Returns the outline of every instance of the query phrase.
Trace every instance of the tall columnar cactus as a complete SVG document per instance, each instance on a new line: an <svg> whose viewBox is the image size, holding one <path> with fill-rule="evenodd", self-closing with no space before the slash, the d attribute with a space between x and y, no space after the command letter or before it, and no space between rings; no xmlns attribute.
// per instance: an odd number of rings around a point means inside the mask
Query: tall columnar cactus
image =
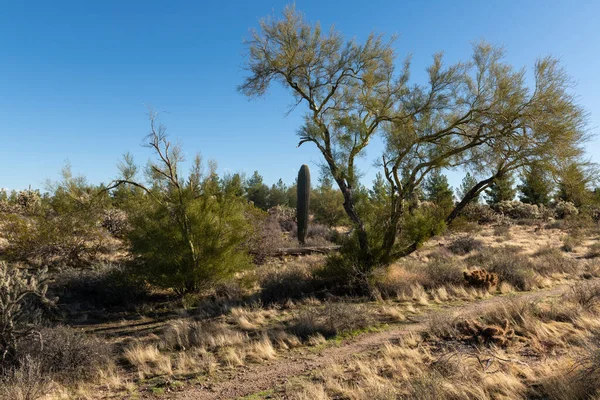
<svg viewBox="0 0 600 400"><path fill-rule="evenodd" d="M297 194L297 225L298 239L301 245L305 244L305 241L308 230L310 194L310 174L309 167L303 164L298 173Z"/></svg>

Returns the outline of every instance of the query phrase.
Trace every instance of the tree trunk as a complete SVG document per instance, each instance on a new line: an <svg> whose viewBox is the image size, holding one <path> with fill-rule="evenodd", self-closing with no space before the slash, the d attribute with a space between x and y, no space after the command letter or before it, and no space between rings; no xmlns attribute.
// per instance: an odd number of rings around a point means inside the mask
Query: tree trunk
<svg viewBox="0 0 600 400"><path fill-rule="evenodd" d="M497 177L499 173L498 173L493 176L485 180L480 182L467 192L462 200L456 205L452 211L447 217L445 221L448 226L453 220L459 216L462 211L482 190L492 184Z"/></svg>
<svg viewBox="0 0 600 400"><path fill-rule="evenodd" d="M341 184L338 180L338 185L339 185L345 200L343 205L346 212L351 221L353 222L357 231L358 240L360 252L360 256L362 265L360 267L367 270L373 267L373 260L368 240L368 234L362 220L357 213L351 188L346 185L342 180Z"/></svg>

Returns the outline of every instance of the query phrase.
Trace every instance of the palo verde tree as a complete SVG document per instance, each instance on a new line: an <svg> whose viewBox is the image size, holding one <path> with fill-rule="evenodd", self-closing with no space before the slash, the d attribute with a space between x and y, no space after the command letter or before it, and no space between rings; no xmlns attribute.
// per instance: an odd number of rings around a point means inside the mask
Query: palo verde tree
<svg viewBox="0 0 600 400"><path fill-rule="evenodd" d="M227 277L249 264L249 255L244 247L249 235L249 226L244 216L245 200L239 196L241 188L239 180L229 179L219 181L214 163L209 163L209 171L204 171L200 156L196 156L189 174L186 179L180 173L181 164L184 160L180 147L171 144L167 137L165 127L156 123L156 114L150 113L150 130L146 144L155 152L156 160L149 162L146 168L146 182L141 182L136 178L137 168L130 157L126 157L120 168L122 177L114 182L105 190L111 190L125 184L141 189L145 194L146 201L141 203L130 219L132 227L129 237L133 253L140 256L143 263L143 274L151 283L167 288L171 288L180 294L207 288L215 282Z"/></svg>
<svg viewBox="0 0 600 400"><path fill-rule="evenodd" d="M410 202L419 186L430 173L440 168L462 168L478 171L482 177L447 214L445 221L451 222L471 200L500 177L540 159L563 159L580 156L580 144L584 137L585 115L570 92L571 82L556 60L548 57L537 60L533 72L533 87L528 87L525 69L516 69L505 62L503 49L484 43L475 43L471 60L445 66L442 54L436 54L427 70L427 84L409 84L410 59L396 69L393 39L387 42L382 35L371 34L363 43L346 39L334 29L323 30L319 24L310 25L293 6L288 6L282 16L263 19L248 41L247 77L238 90L251 97L264 95L273 82L288 88L295 100L294 107L304 105L306 109L303 125L299 129L300 145L309 143L317 147L344 198L344 208L354 228L358 256L354 268L366 273L377 265L386 264L415 250L423 239L408 241L404 229ZM356 162L377 134L383 139L385 145L380 164L383 175L390 187L383 224L370 225L357 206L356 191L359 186Z"/></svg>

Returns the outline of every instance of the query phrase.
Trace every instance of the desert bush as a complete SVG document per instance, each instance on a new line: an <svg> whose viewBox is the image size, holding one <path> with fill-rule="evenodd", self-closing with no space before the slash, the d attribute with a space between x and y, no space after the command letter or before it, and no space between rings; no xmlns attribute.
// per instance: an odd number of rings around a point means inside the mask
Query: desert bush
<svg viewBox="0 0 600 400"><path fill-rule="evenodd" d="M559 200L553 207L557 219L563 219L571 216L575 216L579 214L579 210L577 208L573 203Z"/></svg>
<svg viewBox="0 0 600 400"><path fill-rule="evenodd" d="M220 199L213 196L204 195L199 197L189 197L183 211L175 204L156 203L152 201L142 210L131 218L132 230L129 236L132 246L132 252L140 256L143 266L140 270L151 283L161 287L170 288L181 294L208 288L215 283L229 277L234 273L244 268L249 262L248 254L243 245L249 233L249 228L243 213L243 205L240 199L229 197ZM190 191L183 196L193 196Z"/></svg>
<svg viewBox="0 0 600 400"><path fill-rule="evenodd" d="M564 253L558 248L549 246L541 249L534 253L532 263L534 270L541 275L550 275L553 273L573 273L577 271L578 267L578 262L569 257L565 257Z"/></svg>
<svg viewBox="0 0 600 400"><path fill-rule="evenodd" d="M465 217L461 215L454 219L448 227L449 230L453 232L459 232L472 234L481 231L483 227L479 223L470 221Z"/></svg>
<svg viewBox="0 0 600 400"><path fill-rule="evenodd" d="M461 212L461 216L465 217L470 221L475 222L481 224L486 224L497 223L501 218L490 206L477 203L469 203Z"/></svg>
<svg viewBox="0 0 600 400"><path fill-rule="evenodd" d="M600 349L598 337L596 336L591 339L583 346L584 354L577 356L575 362L570 362L560 368L554 368L551 373L543 374L532 388L532 394L531 398L543 398L553 400L578 400L597 399L600 392Z"/></svg>
<svg viewBox="0 0 600 400"><path fill-rule="evenodd" d="M7 400L36 400L42 398L49 390L50 382L50 378L41 370L39 361L30 357L26 357L16 365L6 369L0 374L0 399Z"/></svg>
<svg viewBox="0 0 600 400"><path fill-rule="evenodd" d="M494 206L497 211L513 219L539 219L541 215L540 211L537 205L533 204L529 204L523 203L519 201L502 201Z"/></svg>
<svg viewBox="0 0 600 400"><path fill-rule="evenodd" d="M41 329L38 336L28 339L20 351L23 355L37 362L42 373L46 376L51 376L53 380L66 384L72 384L79 381L90 380L97 376L101 370L106 368L110 364L113 350L110 343L65 326Z"/></svg>
<svg viewBox="0 0 600 400"><path fill-rule="evenodd" d="M600 206L598 205L592 204L588 204L580 207L579 212L586 215L593 221L597 223L600 222Z"/></svg>
<svg viewBox="0 0 600 400"><path fill-rule="evenodd" d="M271 303L283 301L290 299L299 299L315 293L322 286L314 274L314 269L300 263L294 263L281 269L271 269L262 275L259 279L259 284L261 288L260 295L261 300L266 303Z"/></svg>
<svg viewBox="0 0 600 400"><path fill-rule="evenodd" d="M247 238L247 246L255 264L259 265L264 263L268 257L281 248L287 247L291 241L289 237L292 234L287 234L278 220L278 215L275 211L272 214L271 210L283 209L279 206L269 210L268 214L256 207L246 210L246 217L249 222L254 228L254 233ZM295 225L289 229L295 229Z"/></svg>
<svg viewBox="0 0 600 400"><path fill-rule="evenodd" d="M485 269L490 272L496 273L501 281L506 281L518 289L523 290L530 290L536 286L538 282L534 272L535 267L532 261L526 256L515 251L515 249L509 246L497 248L491 248L483 250L482 252L467 259L467 263L476 267Z"/></svg>
<svg viewBox="0 0 600 400"><path fill-rule="evenodd" d="M581 306L586 309L589 309L596 306L596 305L600 304L600 284L597 282L579 282L571 286L571 290L567 296L567 299Z"/></svg>
<svg viewBox="0 0 600 400"><path fill-rule="evenodd" d="M150 147L157 157L147 165L147 177L151 184L148 188L135 180L136 167L130 157L125 157L120 169L123 178L112 183L112 189L124 185L140 187L146 192L145 200L130 217L131 229L128 235L132 251L143 265L142 271L149 282L161 287L172 289L179 294L207 289L215 283L230 277L250 264L247 243L252 230L245 213L249 205L238 194L235 186L221 185L215 163L209 163L209 171L204 175L202 159L198 154L195 158L190 173L186 178L179 176L178 170L183 160L181 148L168 142L165 126L157 124L155 112L150 114L151 131L147 138Z"/></svg>
<svg viewBox="0 0 600 400"><path fill-rule="evenodd" d="M465 235L467 236L461 236L452 241L448 246L448 249L453 253L459 255L464 255L469 253L474 250L480 250L484 244L480 240L476 239L471 236Z"/></svg>
<svg viewBox="0 0 600 400"><path fill-rule="evenodd" d="M307 239L307 245L319 246L323 246L330 245L336 241L337 236L337 232L326 225L322 224L314 223L310 223L308 226ZM294 227L290 233L291 237L296 238L297 236L297 227Z"/></svg>
<svg viewBox="0 0 600 400"><path fill-rule="evenodd" d="M51 210L47 210L43 213L30 217L24 217L16 214L4 216L4 235L8 242L5 252L9 260L27 262L32 265L51 265L80 266L90 263L103 248L106 236L102 230L98 228L95 217L91 215L85 210L61 213L56 213Z"/></svg>
<svg viewBox="0 0 600 400"><path fill-rule="evenodd" d="M98 264L88 269L68 269L56 274L50 288L51 292L57 294L61 300L61 307L75 306L79 309L99 309L113 308L130 309L142 301L147 300L150 294L148 286L141 277L134 274L131 269L120 265L108 264Z"/></svg>
<svg viewBox="0 0 600 400"><path fill-rule="evenodd" d="M423 267L423 275L424 279L421 283L426 289L430 289L450 285L457 285L464 282L463 272L465 268L465 264L461 261L455 258L450 257L446 254L440 253L435 253L430 256L429 261Z"/></svg>
<svg viewBox="0 0 600 400"><path fill-rule="evenodd" d="M302 339L307 339L317 334L320 334L327 338L365 328L373 323L373 319L367 307L361 304L355 304L340 302L326 302L324 306L312 306L298 312L289 323L287 328L289 332L297 336Z"/></svg>
<svg viewBox="0 0 600 400"><path fill-rule="evenodd" d="M46 270L29 271L0 261L0 367L17 361L19 348L22 341L33 333L42 316L43 308L53 306L55 300L50 299L46 296L47 290L47 283Z"/></svg>
<svg viewBox="0 0 600 400"><path fill-rule="evenodd" d="M296 217L296 209L279 205L271 208L268 211L269 217L280 225L281 230L285 232L290 232L297 228Z"/></svg>

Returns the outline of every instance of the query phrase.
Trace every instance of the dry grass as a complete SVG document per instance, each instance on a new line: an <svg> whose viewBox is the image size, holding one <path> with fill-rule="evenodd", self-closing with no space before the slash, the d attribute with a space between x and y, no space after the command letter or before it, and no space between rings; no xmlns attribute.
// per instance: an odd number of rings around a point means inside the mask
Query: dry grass
<svg viewBox="0 0 600 400"><path fill-rule="evenodd" d="M264 309L256 306L252 308L235 307L231 309L230 314L229 322L239 327L243 330L250 331L255 331L261 328L265 322L276 315L276 311L272 309Z"/></svg>
<svg viewBox="0 0 600 400"><path fill-rule="evenodd" d="M600 242L595 242L589 246L587 251L585 255L586 258L595 258L600 257Z"/></svg>
<svg viewBox="0 0 600 400"><path fill-rule="evenodd" d="M397 343L387 343L374 354L361 354L344 364L335 364L307 379L287 385L282 391L291 398L306 398L310 396L322 399L487 399L539 398L573 400L595 398L600 392L600 350L597 329L600 324L598 308L581 308L579 295L543 302L508 300L476 317L484 324L508 318L516 331L516 338L503 349L489 343L474 343L462 342L460 331L455 327L462 317L440 313L430 321L430 330L426 336L407 335ZM582 291L594 291L586 286Z"/></svg>
<svg viewBox="0 0 600 400"><path fill-rule="evenodd" d="M165 328L161 336L161 341L160 345L161 349L170 350L185 350L191 348L204 348L211 349L240 344L247 340L247 336L241 332L233 330L223 323L219 322L213 322L191 321L187 319L181 319L172 322Z"/></svg>
<svg viewBox="0 0 600 400"><path fill-rule="evenodd" d="M125 349L123 355L128 362L134 367L135 367L141 380L148 376L165 375L171 375L173 371L170 355L161 353L156 345L149 345L141 343L136 343Z"/></svg>
<svg viewBox="0 0 600 400"><path fill-rule="evenodd" d="M314 306L306 308L298 312L290 322L287 330L305 341L318 333L327 338L365 328L372 325L375 322L371 311L364 305L339 302L339 303L328 302L321 306Z"/></svg>

